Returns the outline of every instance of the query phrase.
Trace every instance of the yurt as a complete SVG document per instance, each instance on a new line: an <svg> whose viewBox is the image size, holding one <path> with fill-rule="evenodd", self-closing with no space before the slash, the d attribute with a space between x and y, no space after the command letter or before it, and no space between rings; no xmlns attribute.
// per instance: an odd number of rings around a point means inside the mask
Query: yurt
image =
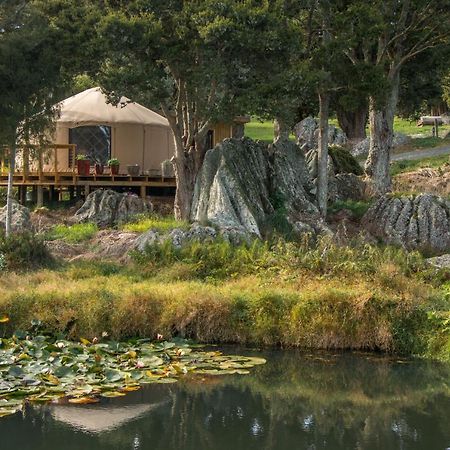
<svg viewBox="0 0 450 450"><path fill-rule="evenodd" d="M161 163L172 158L174 151L174 141L172 132L166 118L147 108L124 97L117 106L108 103L106 97L99 87L86 90L63 101L59 105L60 114L57 120L55 138L55 144L76 144L77 154L87 155L92 162L106 164L109 159L117 158L122 168L126 170L126 165L139 165L142 173L158 175L161 171ZM58 154L58 166L70 168L72 159L69 149L63 154Z"/></svg>

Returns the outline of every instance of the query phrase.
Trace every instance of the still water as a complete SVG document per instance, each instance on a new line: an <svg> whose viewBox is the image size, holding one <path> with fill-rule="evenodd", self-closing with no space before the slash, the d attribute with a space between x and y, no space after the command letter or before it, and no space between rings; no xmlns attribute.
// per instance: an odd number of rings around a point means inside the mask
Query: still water
<svg viewBox="0 0 450 450"><path fill-rule="evenodd" d="M251 375L221 377L187 381L169 385L152 385L121 398L105 400L102 404L85 406L56 405L27 407L23 414L0 419L0 450L146 450L310 450L329 449L338 450L365 449L388 450L392 449L443 450L450 448L450 366L427 362L410 362L364 354L309 354L286 351L258 352L244 352L266 357L267 364L253 369ZM230 349L234 353L245 353L239 349Z"/></svg>

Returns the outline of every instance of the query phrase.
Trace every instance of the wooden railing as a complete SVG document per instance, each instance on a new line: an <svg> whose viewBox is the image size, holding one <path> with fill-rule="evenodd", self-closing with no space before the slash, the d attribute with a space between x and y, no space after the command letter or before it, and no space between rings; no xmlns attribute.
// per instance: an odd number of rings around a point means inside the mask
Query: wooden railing
<svg viewBox="0 0 450 450"><path fill-rule="evenodd" d="M54 175L55 183L59 181L61 173L67 174L70 171L73 175L73 180L76 181L77 172L76 163L76 144L52 144L45 147L31 145L27 147L18 148L16 159L22 157L22 169L16 170L16 174L21 175L25 183L28 179L31 173L37 173L40 182L44 180L44 171L46 177ZM0 168L1 174L5 174L9 172L10 156L10 151L6 148L2 148L0 155ZM71 157L70 166L65 171L61 171L59 166L60 160L58 153L63 150L67 151L67 159ZM50 170L44 170L45 165L51 166ZM35 153L34 157L30 158L31 150ZM49 159L48 165L44 160L44 156ZM37 170L30 170L35 167Z"/></svg>

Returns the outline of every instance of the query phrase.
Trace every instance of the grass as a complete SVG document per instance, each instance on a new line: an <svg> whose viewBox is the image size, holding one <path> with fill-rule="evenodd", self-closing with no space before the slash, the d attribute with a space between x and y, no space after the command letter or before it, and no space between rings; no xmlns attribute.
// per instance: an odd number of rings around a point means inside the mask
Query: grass
<svg viewBox="0 0 450 450"><path fill-rule="evenodd" d="M435 138L431 137L431 126L423 127L417 127L416 122L396 117L394 120L394 131L408 135L424 134L426 137L414 139L414 148L429 148L438 146L446 143L440 138ZM246 136L256 140L257 139L264 141L273 142L273 123L270 121L265 121L261 122L256 119L252 119L252 121L246 125ZM440 136L443 136L446 131L450 131L450 125L440 126L439 130ZM337 120L332 118L330 121L330 125L338 126Z"/></svg>
<svg viewBox="0 0 450 450"><path fill-rule="evenodd" d="M55 226L46 234L45 238L48 240L53 240L60 239L70 243L79 243L87 241L93 238L98 231L98 227L92 223L81 223L79 224L75 224L70 226L61 224Z"/></svg>
<svg viewBox="0 0 450 450"><path fill-rule="evenodd" d="M349 200L339 201L335 202L330 205L328 210L329 214L334 214L344 209L350 210L357 219L361 219L370 207L372 203L368 202Z"/></svg>
<svg viewBox="0 0 450 450"><path fill-rule="evenodd" d="M185 221L180 221L176 220L173 216L161 216L153 214L154 215L144 215L136 217L132 222L123 225L122 229L126 231L143 233L151 229L160 232L167 232L171 230L176 228L187 229L189 228L189 223Z"/></svg>
<svg viewBox="0 0 450 450"><path fill-rule="evenodd" d="M9 316L10 322L3 325L5 334L28 327L31 320L39 318L51 331L67 333L71 338L98 336L105 330L116 340L130 337L181 336L211 343L233 343L259 345L275 345L317 348L378 350L386 352L424 354L430 351L430 343L433 336L433 353L446 358L445 344L447 337L445 321L450 308L448 295L443 292L438 279L429 272L418 253L407 254L398 249L356 244L352 247L341 247L324 238L311 248L306 242L294 243L277 242L272 245L260 242L233 247L225 241L208 244L192 244L182 249L165 246L158 249L150 247L129 266L89 262L72 263L58 270L43 270L23 275L0 276L0 314Z"/></svg>
<svg viewBox="0 0 450 450"><path fill-rule="evenodd" d="M432 157L418 160L410 160L394 161L391 165L391 173L393 176L397 175L401 173L410 172L417 170L421 168L438 168L446 164L450 164L450 157L447 155L440 156Z"/></svg>

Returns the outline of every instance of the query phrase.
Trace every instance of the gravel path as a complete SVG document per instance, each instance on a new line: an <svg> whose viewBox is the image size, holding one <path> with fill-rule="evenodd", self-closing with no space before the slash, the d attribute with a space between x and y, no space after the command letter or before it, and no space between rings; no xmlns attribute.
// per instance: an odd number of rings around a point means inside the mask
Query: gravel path
<svg viewBox="0 0 450 450"><path fill-rule="evenodd" d="M392 155L391 159L392 161L409 160L417 160L437 156L450 155L450 146L444 146L442 147L438 147L427 149L423 149L407 152Z"/></svg>

